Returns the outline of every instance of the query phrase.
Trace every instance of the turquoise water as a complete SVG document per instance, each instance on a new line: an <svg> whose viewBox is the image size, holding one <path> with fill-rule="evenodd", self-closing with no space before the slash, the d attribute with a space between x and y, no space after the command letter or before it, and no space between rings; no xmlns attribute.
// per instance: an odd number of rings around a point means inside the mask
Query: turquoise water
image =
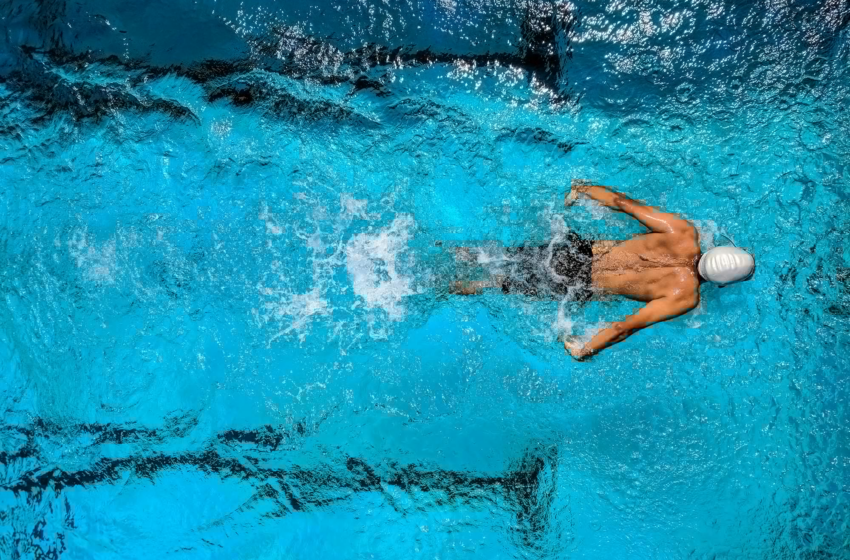
<svg viewBox="0 0 850 560"><path fill-rule="evenodd" d="M848 403L850 279L848 154L848 6L833 2L672 3L382 2L6 2L0 4L6 34L0 54L0 249L0 362L3 414L0 442L0 555L4 558L329 558L849 558L850 546ZM562 198L572 178L593 179L696 221L704 248L730 237L756 255L759 270L752 281L723 289L705 286L698 311L645 331L585 363L572 362L557 339L563 332L579 335L632 311L636 304L613 300L586 305L489 293L475 298L450 297L444 288L454 273L451 246L543 242L570 229L592 238L623 238L641 230L625 218L587 203L565 211Z"/></svg>

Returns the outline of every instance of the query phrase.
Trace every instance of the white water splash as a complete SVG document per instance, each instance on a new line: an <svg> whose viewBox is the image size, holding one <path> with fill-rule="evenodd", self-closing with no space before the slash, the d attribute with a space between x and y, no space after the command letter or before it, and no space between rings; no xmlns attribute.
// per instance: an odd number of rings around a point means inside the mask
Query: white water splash
<svg viewBox="0 0 850 560"><path fill-rule="evenodd" d="M363 299L368 309L382 308L393 321L401 321L407 312L402 302L405 297L415 294L412 275L405 275L399 269L399 257L407 248L414 222L412 216L400 215L388 226L380 230L377 234L361 233L349 240L346 247L346 266L355 294Z"/></svg>
<svg viewBox="0 0 850 560"><path fill-rule="evenodd" d="M359 325L365 325L369 336L376 339L387 338L392 330L389 323L403 320L407 313L402 299L416 293L413 275L405 273L405 267L414 261L407 247L415 224L411 216L398 213L390 224L373 233L373 224L383 219L381 212L369 212L369 201L341 194L338 213L331 212L319 197L305 191L294 196L294 203L272 213L266 204L261 204L258 217L266 223L264 250L275 257L257 285L261 304L251 312L258 326L271 328L268 344L280 338L297 337L303 344L316 325L324 325L328 341L337 339L344 348L351 347L362 334ZM341 303L350 299L353 290L356 303ZM304 251L299 258L298 244ZM340 269L348 273L341 277Z"/></svg>
<svg viewBox="0 0 850 560"><path fill-rule="evenodd" d="M294 331L299 333L299 338L302 342L306 339L307 329L314 319L323 316L330 316L332 309L327 300L321 298L321 290L315 286L311 291L301 294L293 294L277 302L267 302L264 306L268 314L266 318L280 320L288 318L290 322L289 326L285 327L272 336L269 343L282 336L288 335Z"/></svg>
<svg viewBox="0 0 850 560"><path fill-rule="evenodd" d="M99 245L90 240L87 230L82 228L77 228L67 242L69 252L76 265L82 272L85 279L89 281L101 284L115 284L118 266L116 255L116 240L112 238Z"/></svg>
<svg viewBox="0 0 850 560"><path fill-rule="evenodd" d="M569 336L573 334L573 330L576 322L569 316L567 316L566 309L567 300L564 300L559 303L557 313L555 320L550 327L550 335L555 339L560 339L565 336Z"/></svg>

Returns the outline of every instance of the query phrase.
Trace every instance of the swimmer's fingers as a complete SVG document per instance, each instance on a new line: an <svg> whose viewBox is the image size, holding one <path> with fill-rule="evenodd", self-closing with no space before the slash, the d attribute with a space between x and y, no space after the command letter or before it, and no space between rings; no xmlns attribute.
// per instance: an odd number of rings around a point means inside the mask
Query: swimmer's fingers
<svg viewBox="0 0 850 560"><path fill-rule="evenodd" d="M577 340L573 337L569 336L565 336L563 339L563 343L565 350L572 352L572 351L576 351L581 349L581 347Z"/></svg>
<svg viewBox="0 0 850 560"><path fill-rule="evenodd" d="M565 198L564 202L566 207L570 207L574 205L579 199L579 195L583 192L582 188L578 185L573 184L570 189L566 194L565 192Z"/></svg>
<svg viewBox="0 0 850 560"><path fill-rule="evenodd" d="M593 182L583 179L572 179L570 189L565 195L565 206L569 207L573 205L577 202L579 197L578 195L583 192L587 187L592 186Z"/></svg>

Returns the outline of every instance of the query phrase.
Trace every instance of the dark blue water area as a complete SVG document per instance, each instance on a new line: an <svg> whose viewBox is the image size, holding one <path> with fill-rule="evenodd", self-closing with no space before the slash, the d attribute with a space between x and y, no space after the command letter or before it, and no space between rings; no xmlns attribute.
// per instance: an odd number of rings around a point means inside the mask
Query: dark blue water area
<svg viewBox="0 0 850 560"><path fill-rule="evenodd" d="M0 558L144 558L493 558L850 558L850 419L848 415L850 318L848 44L848 2L560 2L524 1L109 2L0 0L4 33L0 56L0 403ZM572 230L592 239L625 239L642 230L626 218L587 201L565 209L564 192L576 178L599 181L694 221L704 250L733 240L756 255L754 280L725 288L703 286L700 306L688 315L653 327L581 364L564 353L561 335L585 336L635 310L634 302L607 299L584 304L489 292L472 298L448 294L448 283L465 269L453 256L457 246L483 246L472 274L494 270L498 247L545 243Z"/></svg>

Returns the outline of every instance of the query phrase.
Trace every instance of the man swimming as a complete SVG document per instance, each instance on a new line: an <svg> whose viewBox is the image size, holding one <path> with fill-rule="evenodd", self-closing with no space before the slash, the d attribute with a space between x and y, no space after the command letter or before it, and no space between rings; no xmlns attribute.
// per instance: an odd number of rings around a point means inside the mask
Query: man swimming
<svg viewBox="0 0 850 560"><path fill-rule="evenodd" d="M570 207L583 195L615 211L627 213L652 231L629 240L589 241L570 231L565 242L541 247L517 247L506 250L507 271L484 281L452 283L451 292L470 296L487 287L500 287L505 293L518 292L537 297L552 297L583 301L602 295L617 295L648 303L638 312L599 331L584 345L571 336L564 339L564 347L576 360L583 360L651 325L683 315L699 305L699 287L704 282L713 282L722 286L750 279L755 273L754 257L738 247L717 247L701 254L698 232L690 222L671 213L665 213L604 187L574 180L565 198L565 206ZM471 254L469 248L458 248L458 258L469 260Z"/></svg>

